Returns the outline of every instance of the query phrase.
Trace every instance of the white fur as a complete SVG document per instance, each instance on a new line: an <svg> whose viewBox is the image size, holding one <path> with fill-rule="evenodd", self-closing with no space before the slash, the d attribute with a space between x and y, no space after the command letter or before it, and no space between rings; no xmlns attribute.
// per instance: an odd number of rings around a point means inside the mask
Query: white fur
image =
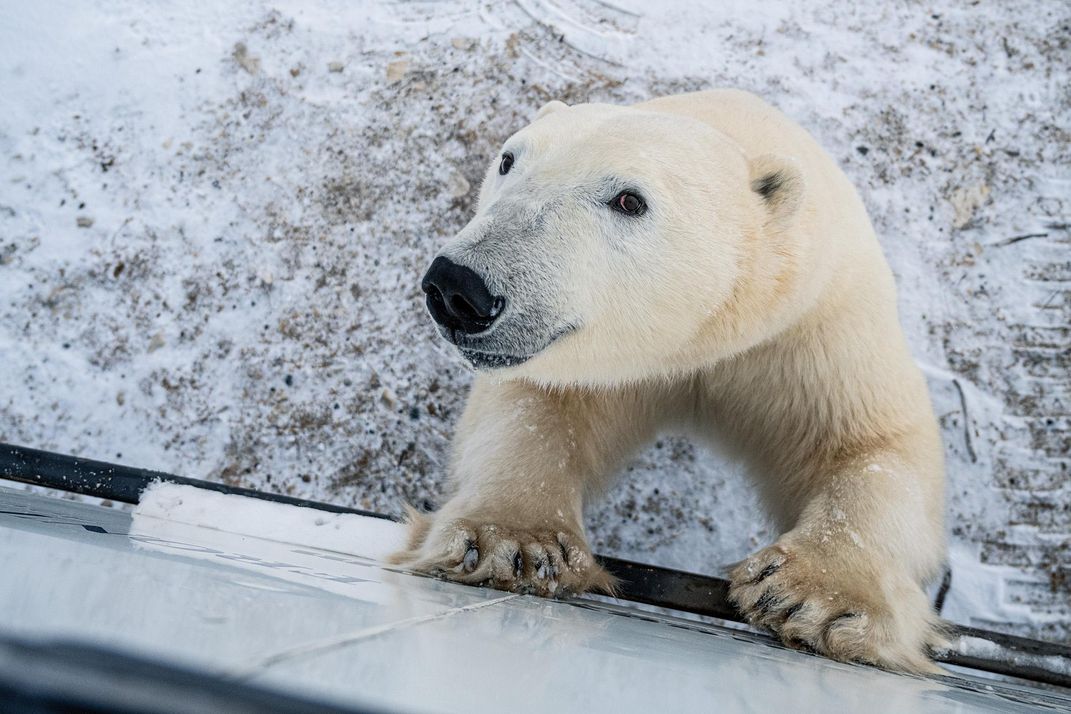
<svg viewBox="0 0 1071 714"><path fill-rule="evenodd" d="M805 131L752 94L723 90L662 98L632 107L546 105L535 122L503 145L516 157L513 170L501 177L496 156L483 183L476 217L442 253L477 270L508 306L499 321L468 345L472 350L528 360L478 375L457 433L451 471L454 497L436 514L414 514L411 544L397 560L456 579L551 595L612 586L583 542L582 509L636 448L669 424L686 424L732 450L750 466L765 502L785 534L733 570L731 596L751 621L777 631L785 641L837 657L914 671L930 669L925 649L941 637L921 585L935 575L944 557L942 452L924 381L911 359L897 319L894 283L860 199L841 171ZM650 208L643 216L624 216L606 205L622 186L644 195ZM768 197L757 191L773 175Z"/></svg>

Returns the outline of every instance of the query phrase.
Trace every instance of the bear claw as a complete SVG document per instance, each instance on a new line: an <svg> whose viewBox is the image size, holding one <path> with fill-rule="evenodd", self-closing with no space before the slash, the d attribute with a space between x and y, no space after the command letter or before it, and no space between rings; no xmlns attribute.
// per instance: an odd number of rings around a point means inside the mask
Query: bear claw
<svg viewBox="0 0 1071 714"><path fill-rule="evenodd" d="M613 578L598 564L581 538L559 530L513 530L494 524L478 524L461 520L452 522L427 534L430 541L392 558L395 562L425 573L468 584L488 586L508 591L558 597L590 591L612 592Z"/></svg>
<svg viewBox="0 0 1071 714"><path fill-rule="evenodd" d="M479 551L475 543L470 543L470 544L465 553L462 563L462 570L467 573L472 573L475 569L479 559Z"/></svg>
<svg viewBox="0 0 1071 714"><path fill-rule="evenodd" d="M788 646L816 652L839 660L863 662L888 668L918 672L933 672L936 668L925 655L927 642L934 638L936 620L921 589L906 579L890 580L901 594L900 617L894 617L892 608L882 592L884 587L848 589L847 583L876 583L875 576L864 577L842 565L837 569L822 551L804 543L796 543L790 549L779 544L763 550L736 566L730 574L730 598L750 623L771 630Z"/></svg>

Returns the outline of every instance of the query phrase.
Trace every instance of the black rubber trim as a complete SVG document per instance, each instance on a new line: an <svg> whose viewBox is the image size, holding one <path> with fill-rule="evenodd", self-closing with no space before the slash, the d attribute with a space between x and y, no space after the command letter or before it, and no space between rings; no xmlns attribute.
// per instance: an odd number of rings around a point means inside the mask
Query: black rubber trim
<svg viewBox="0 0 1071 714"><path fill-rule="evenodd" d="M350 513L391 520L390 516L346 507L140 469L0 443L0 478L136 504L142 491L153 481L162 481L338 513ZM617 595L619 599L737 622L745 621L728 600L729 581L720 578L690 573L603 556L597 556L600 563L620 581ZM1006 658L973 656L951 650L935 652L934 659L939 662L1071 689L1071 646L1052 643L948 623L951 638L972 637L993 643L1006 651ZM1053 657L1059 664L1050 669L1023 660Z"/></svg>
<svg viewBox="0 0 1071 714"><path fill-rule="evenodd" d="M0 478L43 486L120 502L137 504L142 491L152 482L159 481L193 486L221 493L245 496L337 513L353 513L365 516L390 520L389 516L372 512L197 479L187 478L150 470L125 466L2 443L0 443Z"/></svg>
<svg viewBox="0 0 1071 714"><path fill-rule="evenodd" d="M730 603L728 598L729 582L723 579L603 556L596 556L603 567L619 580L618 598L635 602L708 616L730 621L743 622L740 614Z"/></svg>
<svg viewBox="0 0 1071 714"><path fill-rule="evenodd" d="M0 635L0 710L6 714L55 714L72 712L138 714L284 714L368 714L370 710L330 705L268 688L226 679L215 674L174 665L118 650L69 640L33 640Z"/></svg>

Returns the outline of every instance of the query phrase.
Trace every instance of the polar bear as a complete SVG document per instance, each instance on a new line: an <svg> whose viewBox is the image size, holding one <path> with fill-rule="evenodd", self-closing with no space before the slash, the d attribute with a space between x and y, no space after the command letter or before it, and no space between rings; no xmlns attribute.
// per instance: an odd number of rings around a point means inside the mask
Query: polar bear
<svg viewBox="0 0 1071 714"><path fill-rule="evenodd" d="M834 162L803 129L757 97L740 90L716 90L666 97L628 107L550 102L530 125L509 138L488 169L473 220L436 256L421 285L438 330L478 371L453 443L450 499L434 514L410 513L409 545L394 561L447 579L551 596L613 588L612 578L597 564L585 540L582 512L635 450L664 428L686 428L744 459L782 536L732 569L730 597L751 623L771 629L785 642L838 658L909 671L934 671L926 649L940 641L940 627L922 588L944 562L942 447L923 377L913 362L898 322L894 282L858 194Z"/></svg>

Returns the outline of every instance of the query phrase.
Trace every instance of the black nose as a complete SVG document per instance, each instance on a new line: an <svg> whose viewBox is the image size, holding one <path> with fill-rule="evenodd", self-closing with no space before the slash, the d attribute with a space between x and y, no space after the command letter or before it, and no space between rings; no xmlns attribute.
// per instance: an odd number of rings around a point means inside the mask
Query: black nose
<svg viewBox="0 0 1071 714"><path fill-rule="evenodd" d="M439 325L468 334L473 334L486 330L501 312L505 304L504 298L493 296L480 276L471 269L457 264L441 256L435 259L422 280L421 286L426 295L426 304L433 318Z"/></svg>

